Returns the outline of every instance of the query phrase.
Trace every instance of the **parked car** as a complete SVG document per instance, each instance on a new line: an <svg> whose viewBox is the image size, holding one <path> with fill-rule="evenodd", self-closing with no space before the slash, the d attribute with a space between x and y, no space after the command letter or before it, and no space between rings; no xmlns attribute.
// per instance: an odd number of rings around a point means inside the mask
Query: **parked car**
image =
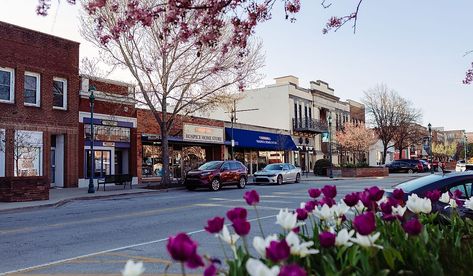
<svg viewBox="0 0 473 276"><path fill-rule="evenodd" d="M422 163L423 167L423 171L426 172L430 171L431 165L429 164L430 163L424 160L418 160Z"/></svg>
<svg viewBox="0 0 473 276"><path fill-rule="evenodd" d="M438 190L443 193L449 191L452 195L457 189L463 193L459 200L465 200L471 198L473 195L473 171L467 171L465 172L455 172L444 174L434 174L414 179L398 184L394 188L403 190L405 194L405 201L410 194L416 194L420 197L426 197L427 193L436 190ZM473 211L463 207L463 204L458 204L458 210L461 215L473 218ZM447 212L448 214L450 208L444 208L448 205L438 201L433 207L433 209L442 212ZM391 197L393 189L386 189L386 196Z"/></svg>
<svg viewBox="0 0 473 276"><path fill-rule="evenodd" d="M281 184L289 182L293 182L298 183L300 182L301 174L301 169L291 164L287 163L273 163L275 164L270 164L266 166L263 170L259 171L254 174L256 183L274 183Z"/></svg>
<svg viewBox="0 0 473 276"><path fill-rule="evenodd" d="M388 164L386 164L386 166L389 170L389 172L406 172L411 174L415 172L423 172L424 169L422 163L418 160L396 160Z"/></svg>
<svg viewBox="0 0 473 276"><path fill-rule="evenodd" d="M457 160L456 169L454 169L458 172L462 172L466 170L466 161L464 160L459 160L458 162Z"/></svg>
<svg viewBox="0 0 473 276"><path fill-rule="evenodd" d="M184 184L188 190L193 190L199 187L207 187L214 191L218 191L223 185L237 185L237 187L242 189L246 186L248 177L247 173L247 169L240 161L212 161L202 164L198 169L187 172L184 182Z"/></svg>

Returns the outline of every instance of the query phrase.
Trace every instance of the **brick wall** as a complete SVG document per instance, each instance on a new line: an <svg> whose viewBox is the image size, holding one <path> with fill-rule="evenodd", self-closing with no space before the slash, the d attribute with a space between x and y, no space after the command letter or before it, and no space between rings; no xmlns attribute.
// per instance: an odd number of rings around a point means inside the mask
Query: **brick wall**
<svg viewBox="0 0 473 276"><path fill-rule="evenodd" d="M43 176L44 177L0 177L0 201L5 202L20 202L40 200L49 200L49 181L47 177Z"/></svg>
<svg viewBox="0 0 473 276"><path fill-rule="evenodd" d="M119 95L124 95L124 96L128 95L128 85L124 84L126 83L120 84L118 82L110 81L102 81L93 79L89 79L89 86L95 86L96 90Z"/></svg>

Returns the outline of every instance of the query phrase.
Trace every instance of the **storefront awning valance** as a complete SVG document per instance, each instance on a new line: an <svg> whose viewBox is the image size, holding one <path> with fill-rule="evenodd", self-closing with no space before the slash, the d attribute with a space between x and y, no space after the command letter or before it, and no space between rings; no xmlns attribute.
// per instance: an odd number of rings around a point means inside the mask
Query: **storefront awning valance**
<svg viewBox="0 0 473 276"><path fill-rule="evenodd" d="M277 151L290 150L298 150L291 136L289 135L280 134L264 132L248 130L233 128L233 140L235 140L235 147L242 148L248 148L266 150L273 150ZM232 141L232 128L225 128L226 140L226 144Z"/></svg>

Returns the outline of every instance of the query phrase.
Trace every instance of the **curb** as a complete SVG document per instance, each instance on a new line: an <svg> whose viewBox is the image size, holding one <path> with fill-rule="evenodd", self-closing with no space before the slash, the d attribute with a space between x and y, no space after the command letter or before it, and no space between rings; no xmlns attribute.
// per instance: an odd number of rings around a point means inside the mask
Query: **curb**
<svg viewBox="0 0 473 276"><path fill-rule="evenodd" d="M46 208L53 207L59 207L73 201L88 200L103 199L124 196L129 196L146 194L151 193L163 193L165 192L185 189L182 187L170 187L172 188L156 190L150 189L146 191L142 191L134 193L125 193L106 195L88 196L78 197L63 199L53 203L48 203L31 206L18 207L7 209L0 210L0 214L17 212L22 211L26 211L34 209Z"/></svg>

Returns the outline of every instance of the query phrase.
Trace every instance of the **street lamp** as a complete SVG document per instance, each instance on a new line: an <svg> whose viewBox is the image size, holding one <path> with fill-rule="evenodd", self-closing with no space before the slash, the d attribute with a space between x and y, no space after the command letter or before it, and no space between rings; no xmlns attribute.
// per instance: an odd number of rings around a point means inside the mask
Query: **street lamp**
<svg viewBox="0 0 473 276"><path fill-rule="evenodd" d="M468 146L466 132L464 135L464 159L466 163L467 158L467 154Z"/></svg>
<svg viewBox="0 0 473 276"><path fill-rule="evenodd" d="M332 178L333 178L333 173L332 156L332 120L331 113L330 113L328 118L329 130L329 158L330 164L329 177Z"/></svg>
<svg viewBox="0 0 473 276"><path fill-rule="evenodd" d="M93 183L95 167L94 152L94 121L93 123L94 117L93 118L94 112L94 101L95 99L94 92L97 89L93 85L89 87L90 96L89 94L90 106L91 113L90 120L90 152L91 152L89 161L91 165L91 169L90 176L89 180L88 193L95 193L94 182Z"/></svg>
<svg viewBox="0 0 473 276"><path fill-rule="evenodd" d="M430 171L432 175L434 172L433 162L432 149L432 130L430 122L428 125L429 137L429 147L430 163Z"/></svg>

